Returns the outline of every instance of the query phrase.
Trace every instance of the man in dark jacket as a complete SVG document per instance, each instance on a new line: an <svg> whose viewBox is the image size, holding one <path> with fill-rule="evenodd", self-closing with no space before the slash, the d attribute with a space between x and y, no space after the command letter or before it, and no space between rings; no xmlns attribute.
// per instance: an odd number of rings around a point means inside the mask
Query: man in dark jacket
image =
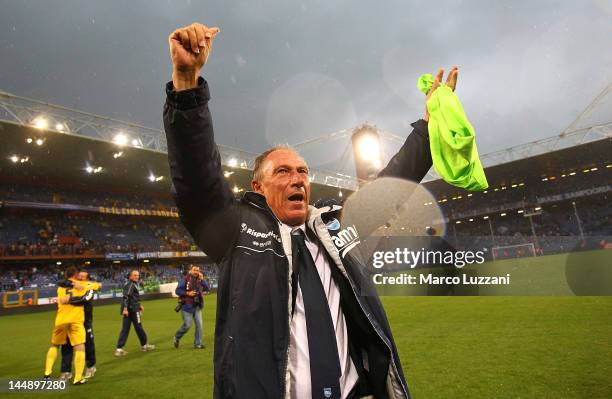
<svg viewBox="0 0 612 399"><path fill-rule="evenodd" d="M202 311L204 304L204 300L203 296L210 291L208 283L204 278L204 276L197 265L192 265L189 272L178 284L175 293L180 297L181 305L181 314L183 323L175 335L173 341L174 348L178 348L180 340L189 329L195 319L195 329L194 349L203 349L204 347L202 340Z"/></svg>
<svg viewBox="0 0 612 399"><path fill-rule="evenodd" d="M141 345L141 351L146 352L154 350L155 346L147 343L147 336L142 326L141 319L141 314L145 308L140 304L139 289L139 272L136 270L132 270L129 275L128 280L124 286L123 291L123 296L121 304L122 324L122 328L119 337L115 353L116 357L124 356L128 353L123 348L127 340L131 325L133 324Z"/></svg>
<svg viewBox="0 0 612 399"><path fill-rule="evenodd" d="M341 207L332 204L318 209L309 205L310 193L308 166L295 150L285 147L276 147L263 153L255 162L251 191L239 199L235 198L223 174L219 152L214 140L211 115L208 106L210 96L207 83L200 77L200 71L210 55L213 39L220 29L194 24L171 33L169 40L173 69L172 81L166 85L167 100L164 109L164 120L175 199L183 222L198 244L219 266L214 363L214 398L358 398L397 399L410 397L387 318L377 294L361 295L374 292L361 252L359 233L354 225L344 226L339 221ZM420 181L432 165L426 120L418 120L403 146L379 175Z"/></svg>

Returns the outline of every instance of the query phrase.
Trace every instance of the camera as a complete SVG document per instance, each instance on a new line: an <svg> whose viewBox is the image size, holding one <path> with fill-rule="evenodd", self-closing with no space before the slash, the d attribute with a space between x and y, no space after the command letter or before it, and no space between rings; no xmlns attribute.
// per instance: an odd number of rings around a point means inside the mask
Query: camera
<svg viewBox="0 0 612 399"><path fill-rule="evenodd" d="M175 312L177 312L181 311L183 303L183 301L180 297L177 302L177 304L174 309Z"/></svg>

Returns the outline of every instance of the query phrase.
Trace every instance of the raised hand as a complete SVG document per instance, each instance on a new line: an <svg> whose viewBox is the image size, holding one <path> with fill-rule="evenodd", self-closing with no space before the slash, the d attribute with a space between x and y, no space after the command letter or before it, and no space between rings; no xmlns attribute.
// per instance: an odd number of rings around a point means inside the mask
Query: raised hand
<svg viewBox="0 0 612 399"><path fill-rule="evenodd" d="M173 82L175 90L185 90L196 86L198 77L202 68L206 63L211 53L214 39L221 30L217 27L211 27L198 23L194 23L188 26L180 28L171 33L168 38L171 59L173 66Z"/></svg>
<svg viewBox="0 0 612 399"><path fill-rule="evenodd" d="M446 86L450 87L452 91L455 91L458 75L458 66L454 65L448 75L446 82ZM425 102L427 105L427 102L438 87L439 87L444 75L444 69L440 68L433 83L431 88L427 94ZM429 120L429 114L426 105L425 108L425 113L424 120L427 121Z"/></svg>

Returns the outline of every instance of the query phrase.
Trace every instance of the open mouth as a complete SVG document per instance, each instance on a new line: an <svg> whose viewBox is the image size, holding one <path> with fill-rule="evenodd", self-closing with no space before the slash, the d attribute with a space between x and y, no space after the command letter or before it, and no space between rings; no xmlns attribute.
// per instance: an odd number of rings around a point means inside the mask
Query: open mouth
<svg viewBox="0 0 612 399"><path fill-rule="evenodd" d="M304 194L302 193L295 193L288 197L288 200L292 202L303 202L305 198Z"/></svg>

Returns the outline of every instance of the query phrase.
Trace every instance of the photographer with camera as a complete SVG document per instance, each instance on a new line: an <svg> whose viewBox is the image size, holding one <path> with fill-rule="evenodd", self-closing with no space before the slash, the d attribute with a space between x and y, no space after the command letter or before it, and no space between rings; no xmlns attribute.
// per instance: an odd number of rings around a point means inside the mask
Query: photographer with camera
<svg viewBox="0 0 612 399"><path fill-rule="evenodd" d="M183 280L179 281L178 285L175 292L179 297L179 303L175 311L181 311L183 323L176 333L173 342L175 348L179 347L179 341L190 328L194 319L196 325L194 344L194 349L201 349L205 348L202 342L202 310L204 303L203 295L207 294L211 290L198 265L192 265L190 270Z"/></svg>

